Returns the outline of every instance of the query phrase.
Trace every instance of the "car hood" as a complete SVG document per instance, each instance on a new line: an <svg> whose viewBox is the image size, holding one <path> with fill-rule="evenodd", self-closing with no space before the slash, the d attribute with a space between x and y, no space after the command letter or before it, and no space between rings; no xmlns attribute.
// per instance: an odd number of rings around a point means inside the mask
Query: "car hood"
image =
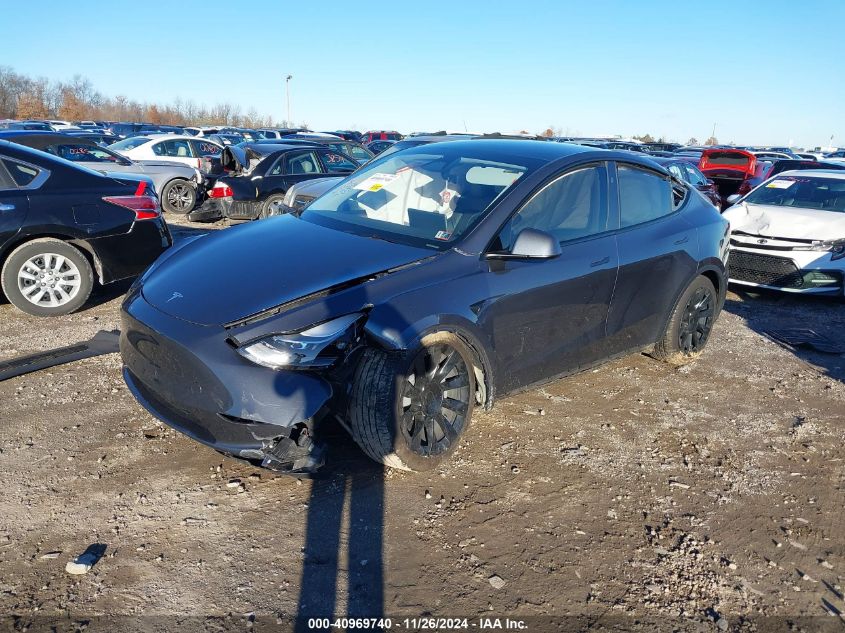
<svg viewBox="0 0 845 633"><path fill-rule="evenodd" d="M359 236L320 226L290 215L285 215L214 232L193 241L153 267L143 280L142 293L149 303L171 316L202 325L221 325L233 322L308 295L347 284L431 256L430 250Z"/></svg>
<svg viewBox="0 0 845 633"><path fill-rule="evenodd" d="M742 203L727 209L724 213L725 218L729 220L732 231L738 231L767 237L796 239L827 240L845 237L845 213L808 209Z"/></svg>

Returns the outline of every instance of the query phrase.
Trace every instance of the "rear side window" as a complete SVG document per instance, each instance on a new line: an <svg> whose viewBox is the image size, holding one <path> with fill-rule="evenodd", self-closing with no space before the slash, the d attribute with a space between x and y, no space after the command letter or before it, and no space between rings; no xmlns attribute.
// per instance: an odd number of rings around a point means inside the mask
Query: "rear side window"
<svg viewBox="0 0 845 633"><path fill-rule="evenodd" d="M33 167L8 159L4 159L4 163L15 183L20 187L25 187L33 181L39 173L39 170Z"/></svg>
<svg viewBox="0 0 845 633"><path fill-rule="evenodd" d="M286 155L284 161L285 169L285 173L289 175L299 175L315 173L322 173L315 152L308 152L306 153L291 153Z"/></svg>
<svg viewBox="0 0 845 633"><path fill-rule="evenodd" d="M190 148L189 141L185 140L169 140L153 145L153 150L156 155L161 156L188 158L192 157L192 153Z"/></svg>
<svg viewBox="0 0 845 633"><path fill-rule="evenodd" d="M665 178L652 172L628 166L618 165L618 176L621 224L622 228L651 221L670 214L675 207L672 188L669 181Z"/></svg>

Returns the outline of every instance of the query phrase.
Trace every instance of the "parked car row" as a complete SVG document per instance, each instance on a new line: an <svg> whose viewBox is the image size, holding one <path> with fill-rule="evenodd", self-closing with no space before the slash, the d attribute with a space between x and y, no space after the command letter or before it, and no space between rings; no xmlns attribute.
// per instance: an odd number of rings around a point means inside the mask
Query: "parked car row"
<svg viewBox="0 0 845 633"><path fill-rule="evenodd" d="M0 132L0 283L8 301L33 316L65 315L84 305L94 285L139 276L123 303L121 342L125 380L140 403L167 424L220 451L278 471L312 472L323 464L324 450L316 428L326 414L340 418L367 456L392 467L422 471L438 466L454 452L477 407L489 407L502 394L636 350L678 363L700 355L723 304L729 280L744 286L843 296L845 283L845 164L797 159L775 149L705 148L693 159L682 148L648 151L512 139L499 135L436 134L395 140L379 154L352 155L361 145L338 137L306 132L221 146L205 135L149 134L126 138L105 148L78 134L20 129ZM240 221L239 225L173 246L161 207L170 212Z"/></svg>

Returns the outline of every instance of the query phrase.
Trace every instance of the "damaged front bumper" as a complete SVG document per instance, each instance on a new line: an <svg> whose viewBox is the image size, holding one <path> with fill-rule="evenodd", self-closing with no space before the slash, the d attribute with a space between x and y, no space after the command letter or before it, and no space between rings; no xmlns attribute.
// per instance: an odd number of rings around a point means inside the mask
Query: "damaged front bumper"
<svg viewBox="0 0 845 633"><path fill-rule="evenodd" d="M131 291L124 304L120 342L125 383L142 406L158 419L195 440L226 454L281 472L312 473L324 463L325 448L315 437L317 428L327 411L333 392L330 383L316 374L294 371L275 371L255 365L237 355L226 342L226 331L221 327L202 326L175 318L153 308L137 290Z"/></svg>

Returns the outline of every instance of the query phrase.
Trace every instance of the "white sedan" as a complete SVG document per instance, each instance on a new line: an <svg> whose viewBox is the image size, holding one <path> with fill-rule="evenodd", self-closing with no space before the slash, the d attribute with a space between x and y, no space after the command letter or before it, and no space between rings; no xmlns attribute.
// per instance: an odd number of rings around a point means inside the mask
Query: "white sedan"
<svg viewBox="0 0 845 633"><path fill-rule="evenodd" d="M213 157L219 157L222 150L222 146L208 139L170 134L150 134L130 137L112 144L107 148L134 160L152 160L174 162L190 166L205 172L210 170L206 159Z"/></svg>
<svg viewBox="0 0 845 633"><path fill-rule="evenodd" d="M845 272L845 172L819 169L783 172L763 183L742 198L731 196L728 201L734 204L723 213L731 225L729 268L730 281L739 285L768 288L787 292L800 293L843 295Z"/></svg>

